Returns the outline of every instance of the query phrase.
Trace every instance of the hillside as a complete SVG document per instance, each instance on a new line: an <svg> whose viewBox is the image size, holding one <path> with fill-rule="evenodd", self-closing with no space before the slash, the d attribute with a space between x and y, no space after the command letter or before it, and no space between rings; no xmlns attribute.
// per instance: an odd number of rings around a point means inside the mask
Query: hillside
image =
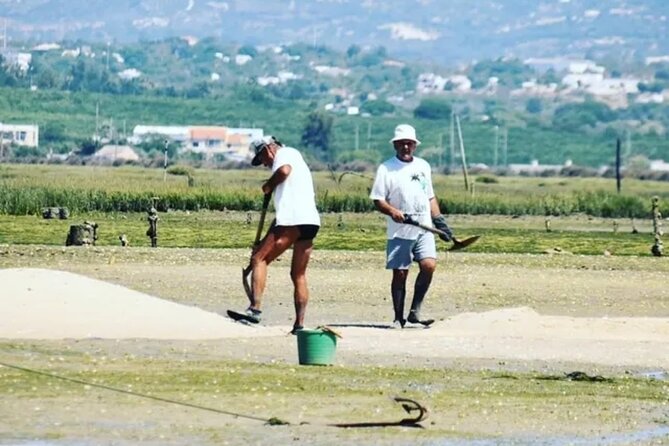
<svg viewBox="0 0 669 446"><path fill-rule="evenodd" d="M330 46L342 49L354 44L364 47L383 45L399 57L448 65L494 57L605 56L630 59L669 53L667 34L669 7L664 0L611 0L603 3L592 0L554 0L538 2L527 0L507 0L499 2L488 0L368 0L364 1L334 0L303 1L253 0L206 1L198 0L122 0L111 2L102 0L0 0L0 9L6 21L9 39L40 42L81 39L100 42L128 42L159 39L175 36L214 37L224 41L257 45L299 43Z"/></svg>

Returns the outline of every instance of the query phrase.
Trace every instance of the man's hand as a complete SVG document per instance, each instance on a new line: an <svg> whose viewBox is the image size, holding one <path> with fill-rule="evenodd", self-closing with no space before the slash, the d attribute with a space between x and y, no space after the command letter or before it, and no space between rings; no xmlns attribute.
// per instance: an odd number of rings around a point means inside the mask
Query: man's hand
<svg viewBox="0 0 669 446"><path fill-rule="evenodd" d="M393 208L392 210L391 208L389 215L393 221L397 222L398 223L404 223L405 219L405 214L397 209Z"/></svg>
<svg viewBox="0 0 669 446"><path fill-rule="evenodd" d="M456 241L452 231L448 225L445 218L442 214L432 217L432 222L435 228L438 229L444 233L443 236L441 233L439 236L442 240L448 242L452 241Z"/></svg>

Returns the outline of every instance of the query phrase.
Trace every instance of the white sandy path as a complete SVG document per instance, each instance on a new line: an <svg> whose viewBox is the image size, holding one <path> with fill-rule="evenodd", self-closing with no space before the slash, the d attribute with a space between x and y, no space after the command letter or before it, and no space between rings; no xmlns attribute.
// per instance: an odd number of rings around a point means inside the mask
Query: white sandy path
<svg viewBox="0 0 669 446"><path fill-rule="evenodd" d="M67 272L41 269L0 269L0 338L29 339L100 338L120 339L135 338L199 340L232 337L285 335L285 331L276 328L248 327L215 313L161 299L116 285Z"/></svg>
<svg viewBox="0 0 669 446"><path fill-rule="evenodd" d="M568 361L617 366L633 366L669 369L669 318L579 318L560 316L543 316L528 308L512 308L479 313L464 313L436 323L429 329L418 328L399 330L359 327L337 327L343 337L338 346L339 352L365 356L386 355L405 362L413 356L429 358L458 358L541 361ZM0 270L0 338L25 339L103 338L108 339L140 338L196 340L241 337L286 336L287 327L246 327L220 315L158 298L113 284L62 271L19 268Z"/></svg>
<svg viewBox="0 0 669 446"><path fill-rule="evenodd" d="M633 366L669 369L669 318L578 318L562 316L542 316L530 308L522 307L490 311L483 313L464 313L435 324L428 330L418 329L402 330L392 342L384 338L360 341L369 329L359 328L348 328L345 333L350 342L342 343L341 348L353 351L373 351L402 356L408 352L417 356L439 358L457 358L542 361L557 362L567 361L616 366Z"/></svg>

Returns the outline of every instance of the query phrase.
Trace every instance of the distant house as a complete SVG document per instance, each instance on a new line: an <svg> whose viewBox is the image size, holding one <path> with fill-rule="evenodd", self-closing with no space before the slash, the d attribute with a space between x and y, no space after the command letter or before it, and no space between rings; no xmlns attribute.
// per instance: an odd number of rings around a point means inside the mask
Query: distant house
<svg viewBox="0 0 669 446"><path fill-rule="evenodd" d="M118 75L121 79L126 80L132 80L138 78L142 76L142 72L134 68L130 68L122 71L118 73Z"/></svg>
<svg viewBox="0 0 669 446"><path fill-rule="evenodd" d="M128 140L136 144L157 137L162 137L181 146L181 150L202 154L208 159L216 155L221 155L227 159L239 161L247 161L251 159L251 155L249 151L249 145L252 140L260 139L265 135L262 128L236 128L221 126L157 126L139 125L134 128L132 137Z"/></svg>
<svg viewBox="0 0 669 446"><path fill-rule="evenodd" d="M105 145L91 156L91 160L112 162L119 161L125 162L134 161L140 161L140 156L132 147L125 145L113 145Z"/></svg>
<svg viewBox="0 0 669 446"><path fill-rule="evenodd" d="M0 123L0 142L3 144L16 144L21 146L34 147L39 147L39 126L35 125L13 124L4 124Z"/></svg>
<svg viewBox="0 0 669 446"><path fill-rule="evenodd" d="M314 71L324 75L335 77L344 76L348 76L351 71L349 68L344 68L333 66L321 65L317 65L312 67Z"/></svg>
<svg viewBox="0 0 669 446"><path fill-rule="evenodd" d="M32 48L32 51L40 52L44 52L53 50L57 50L61 48L60 44L54 43L42 43L37 45Z"/></svg>
<svg viewBox="0 0 669 446"><path fill-rule="evenodd" d="M251 159L252 155L249 150L250 141L261 138L265 135L262 129L254 128L230 128L219 126L194 126L190 128L190 137L184 148L185 150L203 154L208 158L217 155L221 155L227 159L238 161L247 161Z"/></svg>
<svg viewBox="0 0 669 446"><path fill-rule="evenodd" d="M434 73L422 73L418 76L416 88L420 93L427 93L443 91L448 81L447 79L441 76Z"/></svg>
<svg viewBox="0 0 669 446"><path fill-rule="evenodd" d="M651 171L668 172L669 172L669 163L668 163L663 160L650 160L650 165L649 167Z"/></svg>
<svg viewBox="0 0 669 446"><path fill-rule="evenodd" d="M4 60L4 64L8 66L15 66L19 68L22 72L27 72L31 63L32 59L32 53L18 52L13 50L0 48L0 54Z"/></svg>
<svg viewBox="0 0 669 446"><path fill-rule="evenodd" d="M508 164L508 170L512 173L517 175L521 174L538 175L547 172L552 172L556 173L562 170L563 168L572 166L572 160L567 160L564 165L541 165L538 160L532 160L531 164Z"/></svg>
<svg viewBox="0 0 669 446"><path fill-rule="evenodd" d="M219 153L223 151L225 147L225 143L227 135L227 128L218 126L195 126L189 128L189 138L185 147L185 149L196 153L203 153L208 154Z"/></svg>
<svg viewBox="0 0 669 446"><path fill-rule="evenodd" d="M136 144L143 142L155 137L163 137L179 144L183 144L190 139L190 132L189 127L183 126L166 126L138 125L134 127L132 137L128 138L131 143Z"/></svg>

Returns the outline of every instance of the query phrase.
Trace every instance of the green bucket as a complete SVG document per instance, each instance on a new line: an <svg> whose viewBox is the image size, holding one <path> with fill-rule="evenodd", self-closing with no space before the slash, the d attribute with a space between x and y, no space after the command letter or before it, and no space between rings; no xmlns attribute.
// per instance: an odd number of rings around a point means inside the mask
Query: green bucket
<svg viewBox="0 0 669 446"><path fill-rule="evenodd" d="M300 365L331 365L334 360L337 342L336 337L331 331L319 329L314 330L304 329L297 331L298 355Z"/></svg>

